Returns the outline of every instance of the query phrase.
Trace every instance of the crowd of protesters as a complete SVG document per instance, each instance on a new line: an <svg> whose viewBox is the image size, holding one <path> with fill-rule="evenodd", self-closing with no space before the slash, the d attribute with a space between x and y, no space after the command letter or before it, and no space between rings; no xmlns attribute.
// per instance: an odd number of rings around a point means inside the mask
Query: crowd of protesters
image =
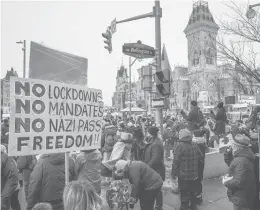
<svg viewBox="0 0 260 210"><path fill-rule="evenodd" d="M222 138L226 144L224 155L224 160L229 167L228 174L223 177L223 183L227 189L227 195L235 210L254 210L259 209L257 195L259 191L259 165L257 131L260 125L259 115L260 107L254 109L246 123L237 122L233 124L228 122L225 109L223 103L219 103L216 110L211 112L210 117L206 118L198 106L196 101L192 101L189 113L181 111L179 116L165 115L163 119L163 130L161 134L153 116L140 116L136 118L130 117L123 121L121 117L109 115L104 118L103 128L100 149L84 150L79 153L71 153L69 160L69 184L65 184L65 157L64 153L33 156L8 157L7 153L9 125L8 120L4 120L1 125L1 209L10 209L17 210L21 209L18 199L19 190L23 188L28 209L81 210L102 210L101 186L106 185L106 202L111 210L122 210L134 207L139 200L141 210L163 210L163 201L162 187L166 176L165 161L172 161L171 175L174 180L178 179L178 186L181 204L180 210L196 210L203 201L202 194L202 184L206 153L209 148L219 144ZM19 178L19 173L23 174L22 182ZM233 140L228 140L227 136L231 136Z"/></svg>

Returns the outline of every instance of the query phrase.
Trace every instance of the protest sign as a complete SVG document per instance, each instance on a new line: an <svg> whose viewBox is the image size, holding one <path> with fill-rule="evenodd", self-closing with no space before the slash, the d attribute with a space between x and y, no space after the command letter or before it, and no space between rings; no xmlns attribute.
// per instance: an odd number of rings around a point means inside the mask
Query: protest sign
<svg viewBox="0 0 260 210"><path fill-rule="evenodd" d="M10 126L8 152L9 156L18 156L38 154L45 154L92 149L100 148L101 142L101 138L103 111L102 94L101 90L93 89L82 86L77 86L61 83L43 80L28 79L13 77L10 81Z"/></svg>

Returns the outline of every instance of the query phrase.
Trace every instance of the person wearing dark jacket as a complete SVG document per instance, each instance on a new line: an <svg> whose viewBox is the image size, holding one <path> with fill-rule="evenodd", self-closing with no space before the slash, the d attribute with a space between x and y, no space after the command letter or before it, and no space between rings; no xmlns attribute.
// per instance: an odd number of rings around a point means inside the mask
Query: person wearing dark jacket
<svg viewBox="0 0 260 210"><path fill-rule="evenodd" d="M164 149L161 141L158 137L158 133L159 129L157 127L153 126L148 128L148 132L147 143L144 150L144 156L143 161L154 170L159 174L160 174L164 182L165 179L165 174L164 155ZM162 210L163 208L163 196L161 191L157 194L156 201L156 210Z"/></svg>
<svg viewBox="0 0 260 210"><path fill-rule="evenodd" d="M190 131L186 129L182 129L179 133L179 143L176 148L173 162L171 175L174 180L178 177L178 183L180 192L181 206L180 210L187 210L190 208L193 210L197 210L196 201L196 197L198 190L198 184L197 180L199 177L199 162L202 157L199 150L197 145L194 143L192 143L192 137Z"/></svg>
<svg viewBox="0 0 260 210"><path fill-rule="evenodd" d="M182 110L180 113L181 113L184 119L188 121L188 129L189 131L193 131L198 129L205 124L205 120L200 109L197 105L197 102L195 101L191 101L191 109L188 115Z"/></svg>
<svg viewBox="0 0 260 210"><path fill-rule="evenodd" d="M216 122L215 124L214 131L215 135L217 135L224 134L225 132L226 121L227 121L226 111L223 105L223 102L221 102L217 105L217 109L216 114L211 110L211 114L213 118L214 118Z"/></svg>
<svg viewBox="0 0 260 210"><path fill-rule="evenodd" d="M37 162L37 160L35 156L29 155L31 156L22 156L18 157L17 162L17 166L18 170L22 172L23 174L23 183L25 195L26 201L28 197L28 191L30 176L33 170L33 169Z"/></svg>
<svg viewBox="0 0 260 210"><path fill-rule="evenodd" d="M62 200L63 190L65 186L65 153L55 153L57 154L42 155L35 166L33 172L31 173L28 194L27 205L28 203L28 209L32 209L34 205L39 202L46 202L51 204L54 210L59 210L63 209L63 202ZM75 169L73 160L69 158L69 176L70 180L73 180L75 176Z"/></svg>
<svg viewBox="0 0 260 210"><path fill-rule="evenodd" d="M131 161L119 160L115 166L114 172L117 177L124 176L128 178L131 185L132 185L131 196L128 202L132 208L139 198L140 204L141 210L153 210L155 201L157 195L161 190L163 183L161 176L146 164L140 161Z"/></svg>
<svg viewBox="0 0 260 210"><path fill-rule="evenodd" d="M244 210L252 208L256 195L256 190L254 168L254 155L249 147L250 140L246 136L239 134L237 134L231 144L233 159L230 164L228 172L228 176L223 178L223 183L227 188L227 194L230 202L233 203L233 210Z"/></svg>
<svg viewBox="0 0 260 210"><path fill-rule="evenodd" d="M90 182L96 191L100 196L101 192L101 171L100 167L102 159L102 158L101 154L99 150L94 149L92 150L81 151L81 153L76 159L75 163L75 167L77 179L79 181L86 181Z"/></svg>
<svg viewBox="0 0 260 210"><path fill-rule="evenodd" d="M2 147L4 148L3 144L2 146L1 144L1 209L4 210L9 210L11 205L11 198L13 195L17 190L19 180L18 171L16 164L13 158L12 157L8 157L7 153L3 151Z"/></svg>

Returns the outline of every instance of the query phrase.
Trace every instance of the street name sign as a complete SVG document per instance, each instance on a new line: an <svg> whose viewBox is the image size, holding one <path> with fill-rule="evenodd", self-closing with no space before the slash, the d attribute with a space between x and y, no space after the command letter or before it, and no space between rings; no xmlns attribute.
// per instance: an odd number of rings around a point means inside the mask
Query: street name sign
<svg viewBox="0 0 260 210"><path fill-rule="evenodd" d="M165 101L164 103L165 99L164 98L160 98L158 99L152 99L152 108L164 108L165 106Z"/></svg>
<svg viewBox="0 0 260 210"><path fill-rule="evenodd" d="M124 54L132 57L144 59L145 58L151 58L155 57L155 49L153 47L146 45L138 43L125 43L122 48L122 50Z"/></svg>

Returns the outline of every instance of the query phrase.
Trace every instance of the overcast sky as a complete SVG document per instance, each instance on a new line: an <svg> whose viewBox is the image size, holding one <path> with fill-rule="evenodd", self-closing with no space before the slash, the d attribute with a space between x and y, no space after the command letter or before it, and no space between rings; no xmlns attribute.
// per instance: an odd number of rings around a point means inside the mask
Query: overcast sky
<svg viewBox="0 0 260 210"><path fill-rule="evenodd" d="M104 48L103 38L101 35L114 18L120 20L142 14L151 12L154 5L154 1L68 1L34 2L30 1L22 2L7 2L2 2L2 11L1 16L2 20L1 43L1 78L5 75L6 71L12 67L22 76L23 61L22 46L16 44L16 41L23 40L27 40L28 44L27 61L27 71L29 60L29 42L32 41L38 42L50 47L88 58L88 86L101 89L103 93L105 104L111 105L111 98L115 89L117 69L119 68L123 60L123 64L128 68L128 57L122 55L122 44L129 42L135 42L139 40L148 45L154 46L155 42L154 27L154 19L150 18L117 25L117 31L113 36L112 40L113 46L113 51L111 55ZM162 44L165 44L172 67L175 65L187 65L187 43L185 35L183 31L187 24L192 10L193 0L162 0L161 5L163 12L163 16L161 21L162 39ZM225 14L230 12L221 0L209 0L209 8L216 22L218 18L225 18ZM235 0L238 4L246 6L249 3L258 3L260 0ZM134 80L136 69L148 62L148 60L137 63L132 67Z"/></svg>

